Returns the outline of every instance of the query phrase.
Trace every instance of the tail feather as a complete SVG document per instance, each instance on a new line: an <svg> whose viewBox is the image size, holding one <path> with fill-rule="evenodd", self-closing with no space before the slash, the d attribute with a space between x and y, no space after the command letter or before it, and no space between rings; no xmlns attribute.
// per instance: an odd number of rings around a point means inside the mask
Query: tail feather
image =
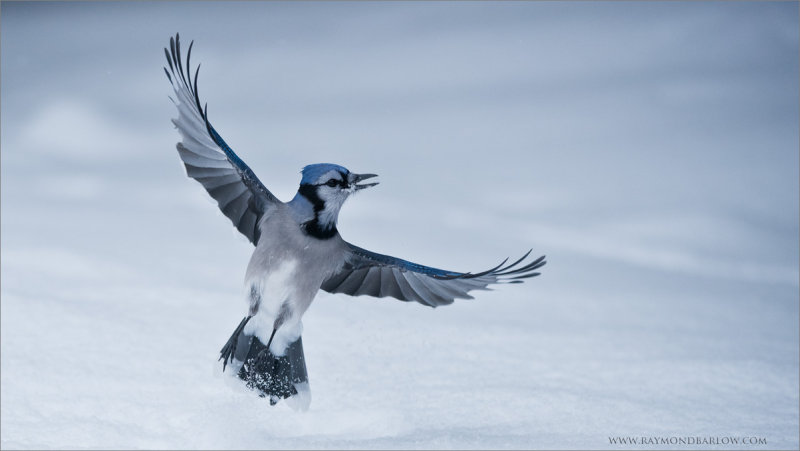
<svg viewBox="0 0 800 451"><path fill-rule="evenodd" d="M249 317L246 317L235 331L221 351L220 360L223 360L223 371L227 362L235 363L232 368L239 367L237 375L252 390L258 391L259 397L268 397L271 405L275 405L278 401L298 395L298 390L308 392L308 379L301 337L290 344L283 356L275 356L256 336L248 335L242 332ZM300 408L305 407L300 403Z"/></svg>

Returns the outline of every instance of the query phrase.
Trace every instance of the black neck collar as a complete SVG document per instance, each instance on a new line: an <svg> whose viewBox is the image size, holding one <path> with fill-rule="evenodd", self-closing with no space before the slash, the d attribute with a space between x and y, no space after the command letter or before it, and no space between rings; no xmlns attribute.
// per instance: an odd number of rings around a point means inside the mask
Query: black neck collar
<svg viewBox="0 0 800 451"><path fill-rule="evenodd" d="M329 239L333 237L339 233L335 225L330 227L326 228L320 225L318 220L319 219L315 218L311 220L303 223L303 228L308 235L318 239L324 240Z"/></svg>
<svg viewBox="0 0 800 451"><path fill-rule="evenodd" d="M298 192L302 195L313 205L314 213L314 218L302 224L303 228L308 235L320 239L330 239L338 233L335 223L331 224L322 225L319 220L319 213L325 209L325 201L320 198L317 193L317 189L314 185L308 184L301 184Z"/></svg>

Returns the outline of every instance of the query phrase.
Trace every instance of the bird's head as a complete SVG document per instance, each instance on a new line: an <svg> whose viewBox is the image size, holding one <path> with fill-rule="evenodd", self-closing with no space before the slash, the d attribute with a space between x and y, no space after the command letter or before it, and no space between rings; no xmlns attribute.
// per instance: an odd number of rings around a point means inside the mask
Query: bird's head
<svg viewBox="0 0 800 451"><path fill-rule="evenodd" d="M303 168L301 180L297 198L302 197L313 206L314 214L314 219L319 227L329 230L335 228L339 211L347 198L352 194L358 191L378 184L377 182L371 183L359 183L363 181L378 176L374 174L356 174L341 166L333 164L324 163L309 165Z"/></svg>

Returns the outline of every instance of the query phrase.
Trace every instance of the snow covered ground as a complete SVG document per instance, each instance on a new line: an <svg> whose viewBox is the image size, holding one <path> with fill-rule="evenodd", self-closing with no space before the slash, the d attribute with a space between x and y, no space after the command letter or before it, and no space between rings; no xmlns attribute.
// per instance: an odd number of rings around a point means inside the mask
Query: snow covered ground
<svg viewBox="0 0 800 451"><path fill-rule="evenodd" d="M798 449L798 3L273 3L2 3L2 267L0 445L5 448L462 448L721 449L717 446L613 445L609 437L757 437L767 442L722 448ZM549 256L541 277L435 310L391 300L320 294L304 318L304 341L313 398L309 413L297 413L226 385L216 361L218 351L246 311L241 283L252 246L232 228L198 184L186 178L177 155L162 48L175 31L195 43L192 61L201 62L200 89L215 127L276 195L287 200L293 195L303 164L337 162L355 171L380 173L381 185L348 201L338 227L346 239L369 249L448 269L479 271L528 250Z"/></svg>

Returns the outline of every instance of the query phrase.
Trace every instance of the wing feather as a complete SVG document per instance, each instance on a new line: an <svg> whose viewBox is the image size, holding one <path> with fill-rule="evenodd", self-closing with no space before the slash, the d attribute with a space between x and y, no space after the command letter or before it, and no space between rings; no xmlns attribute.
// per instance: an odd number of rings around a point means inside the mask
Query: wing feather
<svg viewBox="0 0 800 451"><path fill-rule="evenodd" d="M220 207L225 215L229 217L236 224L238 224L241 218L248 207L249 195L248 191L243 193L227 202L224 206L220 202Z"/></svg>
<svg viewBox="0 0 800 451"><path fill-rule="evenodd" d="M227 205L234 200L238 198L248 190L241 183L229 183L231 184L221 185L214 188L208 189L208 192L218 201L220 205Z"/></svg>
<svg viewBox="0 0 800 451"><path fill-rule="evenodd" d="M221 176L225 176L231 174L235 174L235 171L231 168L210 168L202 166L195 166L184 162L186 169L189 176L196 179L205 177L208 178L215 178Z"/></svg>
<svg viewBox="0 0 800 451"><path fill-rule="evenodd" d="M505 283L520 283L524 279L540 275L535 271L546 263L544 256L526 263L531 251L512 263L507 265L508 258L493 268L477 273L464 273L433 268L390 256L372 252L345 242L345 263L341 270L327 279L322 285L323 290L333 293L343 293L351 295L368 295L378 297L391 297L404 301L413 301L433 307L451 304L456 299L473 299L469 292L473 290L488 290L489 285Z"/></svg>
<svg viewBox="0 0 800 451"><path fill-rule="evenodd" d="M383 297L390 296L395 297L402 296L402 292L395 277L393 268L386 267L382 267L380 276L380 288L378 297Z"/></svg>
<svg viewBox="0 0 800 451"><path fill-rule="evenodd" d="M337 288L336 292L355 293L358 291L362 283L367 276L368 270L364 269L365 270L358 270L350 272L346 278Z"/></svg>
<svg viewBox="0 0 800 451"><path fill-rule="evenodd" d="M219 169L230 168L230 163L226 160L212 159L190 150L184 146L181 146L177 148L180 158L186 163L197 167L201 167ZM237 176L237 180L240 184L241 181Z"/></svg>
<svg viewBox="0 0 800 451"><path fill-rule="evenodd" d="M419 274L412 272L408 272L405 276L409 283L414 289L418 293L421 295L426 304L432 307L448 303L446 298L438 294L435 290L431 290L423 281Z"/></svg>
<svg viewBox="0 0 800 451"><path fill-rule="evenodd" d="M172 121L183 139L177 145L178 154L185 166L187 175L200 183L217 202L220 209L232 222L234 226L255 245L260 237L259 223L265 212L280 202L261 182L253 172L226 143L209 122L206 108L201 107L197 85L199 70L199 64L192 79L190 58L194 42L189 45L184 66L181 55L179 34L170 39L170 48L164 49L169 68L164 68L166 75L173 87L175 95L174 102L178 111L178 117Z"/></svg>
<svg viewBox="0 0 800 451"><path fill-rule="evenodd" d="M362 295L377 296L380 294L381 284L381 268L377 267L371 267L366 270L366 274L356 294Z"/></svg>
<svg viewBox="0 0 800 451"><path fill-rule="evenodd" d="M419 303L427 304L419 294L411 286L399 268L392 268L392 273L401 291L401 296L391 296L406 302L414 301Z"/></svg>
<svg viewBox="0 0 800 451"><path fill-rule="evenodd" d="M333 292L339 288L354 272L340 271L329 278L325 280L321 288L326 291Z"/></svg>
<svg viewBox="0 0 800 451"><path fill-rule="evenodd" d="M197 182L198 181L208 190L224 185L232 183L239 182L240 180L239 175L233 172L226 175L221 175L213 177L196 177Z"/></svg>

